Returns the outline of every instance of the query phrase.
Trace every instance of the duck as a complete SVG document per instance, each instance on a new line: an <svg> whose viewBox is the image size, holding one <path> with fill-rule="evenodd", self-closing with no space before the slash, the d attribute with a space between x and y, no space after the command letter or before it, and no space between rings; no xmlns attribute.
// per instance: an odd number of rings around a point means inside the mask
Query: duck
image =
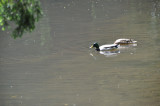
<svg viewBox="0 0 160 106"><path fill-rule="evenodd" d="M115 44L121 44L119 45L128 44L134 44L138 42L132 39L122 38L121 39L117 39L114 43Z"/></svg>
<svg viewBox="0 0 160 106"><path fill-rule="evenodd" d="M96 49L94 50L101 51L113 50L119 47L117 46L120 44L107 44L99 46L100 45L96 42L92 45L91 45L90 49L91 48L95 47Z"/></svg>

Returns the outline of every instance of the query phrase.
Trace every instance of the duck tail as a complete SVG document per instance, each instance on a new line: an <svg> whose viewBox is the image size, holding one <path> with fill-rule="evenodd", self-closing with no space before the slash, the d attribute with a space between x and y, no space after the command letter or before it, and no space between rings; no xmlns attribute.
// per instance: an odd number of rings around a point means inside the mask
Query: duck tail
<svg viewBox="0 0 160 106"><path fill-rule="evenodd" d="M133 43L137 43L137 41L133 41Z"/></svg>
<svg viewBox="0 0 160 106"><path fill-rule="evenodd" d="M131 39L129 40L133 43L137 43L138 42L133 39Z"/></svg>
<svg viewBox="0 0 160 106"><path fill-rule="evenodd" d="M116 47L117 49L120 44L116 44L115 48Z"/></svg>

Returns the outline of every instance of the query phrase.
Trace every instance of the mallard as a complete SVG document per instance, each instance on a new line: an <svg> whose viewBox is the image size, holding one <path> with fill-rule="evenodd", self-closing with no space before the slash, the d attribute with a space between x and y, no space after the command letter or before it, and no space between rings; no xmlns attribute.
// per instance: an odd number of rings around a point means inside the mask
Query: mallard
<svg viewBox="0 0 160 106"><path fill-rule="evenodd" d="M122 39L118 39L113 43L116 44L134 44L138 41L135 41L132 39L120 38Z"/></svg>
<svg viewBox="0 0 160 106"><path fill-rule="evenodd" d="M95 47L96 49L94 50L101 51L112 50L118 48L118 45L120 44L108 44L100 46L99 45L96 41L92 46L91 44L91 47L89 48L91 48Z"/></svg>

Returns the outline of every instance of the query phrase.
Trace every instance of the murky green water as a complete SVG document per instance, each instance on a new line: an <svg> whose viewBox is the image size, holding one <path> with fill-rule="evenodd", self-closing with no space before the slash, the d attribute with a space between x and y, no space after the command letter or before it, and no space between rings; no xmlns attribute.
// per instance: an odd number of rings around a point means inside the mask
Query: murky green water
<svg viewBox="0 0 160 106"><path fill-rule="evenodd" d="M42 4L44 12L44 18L37 24L37 28L33 33L24 35L21 39L12 39L7 32L0 32L0 94L0 106L160 106L160 100L160 42L159 44L160 36L159 34L160 30L160 2L155 0L86 0L69 0L65 1L61 0L50 0L46 1L42 1ZM131 38L137 40L138 42L137 46L125 47L117 50L116 52L108 53L103 55L88 47L95 41L101 44L112 43L119 38Z"/></svg>

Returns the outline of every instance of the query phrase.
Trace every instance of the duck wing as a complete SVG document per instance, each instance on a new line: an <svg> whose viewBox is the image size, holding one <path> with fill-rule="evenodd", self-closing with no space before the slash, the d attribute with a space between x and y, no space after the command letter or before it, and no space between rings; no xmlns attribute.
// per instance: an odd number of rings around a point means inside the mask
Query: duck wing
<svg viewBox="0 0 160 106"><path fill-rule="evenodd" d="M108 45L103 45L99 47L101 51L102 50L109 50L113 49L118 48L118 44L106 44Z"/></svg>

